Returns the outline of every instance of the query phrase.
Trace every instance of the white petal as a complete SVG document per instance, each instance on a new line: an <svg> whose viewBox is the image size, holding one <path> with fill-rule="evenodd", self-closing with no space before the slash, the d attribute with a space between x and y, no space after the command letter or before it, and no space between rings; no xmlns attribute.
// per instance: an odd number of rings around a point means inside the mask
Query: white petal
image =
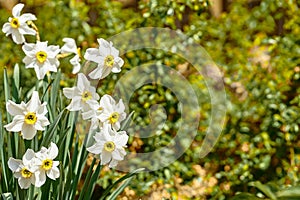
<svg viewBox="0 0 300 200"><path fill-rule="evenodd" d="M99 50L95 48L88 48L85 53L84 56L85 59L89 61L92 61L98 63L103 63L103 61L104 61L102 56L100 54Z"/></svg>
<svg viewBox="0 0 300 200"><path fill-rule="evenodd" d="M12 101L9 100L6 104L6 108L9 113L14 116L17 115L23 115L25 110L24 106L20 105L22 104L17 104Z"/></svg>
<svg viewBox="0 0 300 200"><path fill-rule="evenodd" d="M76 96L80 95L78 90L76 90L76 87L71 87L73 88L63 88L63 93L68 99L72 99L75 95Z"/></svg>
<svg viewBox="0 0 300 200"><path fill-rule="evenodd" d="M106 77L111 73L112 69L111 67L104 66L102 70L102 73L100 79L102 79Z"/></svg>
<svg viewBox="0 0 300 200"><path fill-rule="evenodd" d="M87 148L87 152L88 151L91 153L96 154L96 155L101 153L103 147L99 144L97 143Z"/></svg>
<svg viewBox="0 0 300 200"><path fill-rule="evenodd" d="M23 164L27 166L32 164L33 160L34 157L35 159L35 152L31 149L27 149L25 153L22 158Z"/></svg>
<svg viewBox="0 0 300 200"><path fill-rule="evenodd" d="M36 130L33 125L29 125L25 123L24 122L22 129L22 133L23 139L25 139L29 140L33 139L33 138L36 134Z"/></svg>
<svg viewBox="0 0 300 200"><path fill-rule="evenodd" d="M111 162L110 162L108 167L111 168L112 168L116 167L119 161L117 160L112 159Z"/></svg>
<svg viewBox="0 0 300 200"><path fill-rule="evenodd" d="M22 14L19 18L20 23L24 23L28 21L32 21L37 19L36 16L30 13L26 13Z"/></svg>
<svg viewBox="0 0 300 200"><path fill-rule="evenodd" d="M73 53L77 54L77 48L75 40L72 38L63 38L63 42L66 43L62 46L61 51L61 53Z"/></svg>
<svg viewBox="0 0 300 200"><path fill-rule="evenodd" d="M37 91L33 91L30 101L27 103L27 107L28 111L32 112L36 112L41 104L39 97L39 95Z"/></svg>
<svg viewBox="0 0 300 200"><path fill-rule="evenodd" d="M51 142L50 146L48 150L48 155L50 159L53 159L57 157L58 153L58 148L56 144L52 142Z"/></svg>
<svg viewBox="0 0 300 200"><path fill-rule="evenodd" d="M104 165L109 163L112 157L111 153L107 152L108 151L103 151L100 156L101 161L101 165Z"/></svg>
<svg viewBox="0 0 300 200"><path fill-rule="evenodd" d="M10 23L5 23L2 28L2 31L7 35L9 35L11 33L10 28L11 30L11 26Z"/></svg>
<svg viewBox="0 0 300 200"><path fill-rule="evenodd" d="M8 131L15 132L19 132L23 129L22 128L24 121L24 116L20 115L18 115L14 117L12 122L4 126Z"/></svg>
<svg viewBox="0 0 300 200"><path fill-rule="evenodd" d="M79 73L78 75L77 86L79 90L83 92L89 85L90 87L90 83L86 76L82 73Z"/></svg>
<svg viewBox="0 0 300 200"><path fill-rule="evenodd" d="M46 172L48 177L53 180L54 180L60 176L60 173L58 168L57 167L53 167L53 168L49 170Z"/></svg>
<svg viewBox="0 0 300 200"><path fill-rule="evenodd" d="M123 157L119 154L120 153L116 150L112 152L112 158L118 160L123 160Z"/></svg>
<svg viewBox="0 0 300 200"><path fill-rule="evenodd" d="M102 76L102 72L104 68L103 66L99 65L93 70L93 71L89 73L89 77L93 79L100 79Z"/></svg>
<svg viewBox="0 0 300 200"><path fill-rule="evenodd" d="M114 141L117 145L118 146L122 146L122 147L126 146L127 143L129 138L127 134L118 134L118 136L116 136ZM119 131L118 133L120 133Z"/></svg>
<svg viewBox="0 0 300 200"><path fill-rule="evenodd" d="M35 180L34 185L37 187L41 187L46 181L46 175L44 170L38 170L35 174Z"/></svg>
<svg viewBox="0 0 300 200"><path fill-rule="evenodd" d="M21 44L25 42L25 39L23 35L18 31L13 31L12 33L12 37L13 41L17 44Z"/></svg>
<svg viewBox="0 0 300 200"><path fill-rule="evenodd" d="M24 26L20 26L19 29L20 34L27 35L36 35L36 31L34 29L30 28L26 25Z"/></svg>
<svg viewBox="0 0 300 200"><path fill-rule="evenodd" d="M21 176L18 180L19 185L21 189L28 189L30 187L31 183L31 179L27 178L22 178Z"/></svg>
<svg viewBox="0 0 300 200"><path fill-rule="evenodd" d="M20 3L16 5L15 5L12 10L12 13L14 17L19 17L22 10L24 6L24 4Z"/></svg>
<svg viewBox="0 0 300 200"><path fill-rule="evenodd" d="M12 172L15 172L19 169L21 164L22 164L22 161L18 159L13 159L15 158L10 157L8 161L8 166Z"/></svg>

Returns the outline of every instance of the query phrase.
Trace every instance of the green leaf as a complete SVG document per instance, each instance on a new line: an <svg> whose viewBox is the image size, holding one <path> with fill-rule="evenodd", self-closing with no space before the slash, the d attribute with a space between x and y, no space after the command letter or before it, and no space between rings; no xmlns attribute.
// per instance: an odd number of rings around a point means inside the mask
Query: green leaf
<svg viewBox="0 0 300 200"><path fill-rule="evenodd" d="M256 182L251 182L247 185L252 186L253 186L257 188L261 191L268 197L273 200L277 200L277 197L276 196L272 191L269 186L265 185L258 181L254 181Z"/></svg>
<svg viewBox="0 0 300 200"><path fill-rule="evenodd" d="M229 199L231 200L261 200L261 199L252 194L248 193L240 193L238 194L232 198Z"/></svg>
<svg viewBox="0 0 300 200"><path fill-rule="evenodd" d="M10 193L4 193L2 194L1 195L2 199L5 200L13 200L13 195Z"/></svg>
<svg viewBox="0 0 300 200"><path fill-rule="evenodd" d="M125 180L135 175L140 172L144 171L144 168L141 168L137 169L125 175L119 179L107 188L104 192L100 199L100 200L104 200L109 194L109 193L111 190L113 188L118 184L124 180Z"/></svg>
<svg viewBox="0 0 300 200"><path fill-rule="evenodd" d="M117 189L113 191L111 195L106 199L108 200L112 200L116 199L121 192L128 186L131 181L133 177L131 177L129 178L122 183Z"/></svg>
<svg viewBox="0 0 300 200"><path fill-rule="evenodd" d="M293 186L295 187L286 188L288 189L281 190L276 193L278 198L283 199L288 199L286 198L290 199L292 198L296 199L300 199L300 186Z"/></svg>
<svg viewBox="0 0 300 200"><path fill-rule="evenodd" d="M129 126L132 120L132 117L134 113L134 111L132 111L124 121L121 126L121 130L126 130Z"/></svg>

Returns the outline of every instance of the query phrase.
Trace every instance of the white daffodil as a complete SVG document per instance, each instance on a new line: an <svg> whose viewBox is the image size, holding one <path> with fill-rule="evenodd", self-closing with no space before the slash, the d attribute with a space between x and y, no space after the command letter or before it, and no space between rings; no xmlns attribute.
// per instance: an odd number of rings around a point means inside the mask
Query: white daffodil
<svg viewBox="0 0 300 200"><path fill-rule="evenodd" d="M28 189L32 183L34 185L39 181L37 177L35 171L36 173L37 168L35 164L35 154L33 150L32 149L28 149L24 155L23 154L22 160L11 158L9 158L8 162L8 166L13 173L14 177L18 179L18 183L22 190L23 189Z"/></svg>
<svg viewBox="0 0 300 200"><path fill-rule="evenodd" d="M28 26L27 21L35 20L37 19L35 15L28 13L22 14L21 16L21 11L25 5L20 3L20 4L15 5L12 10L12 13L13 17L9 17L8 22L3 25L2 30L6 35L7 36L11 34L12 38L15 43L20 44L24 43L25 41L24 35L35 35L36 31Z"/></svg>
<svg viewBox="0 0 300 200"><path fill-rule="evenodd" d="M92 71L89 75L90 78L95 79L102 79L106 77L111 72L115 73L119 73L124 63L123 59L119 57L119 51L115 48L113 46L112 42L109 42L101 38L97 40L99 44L99 48L91 48L87 49L84 58L87 60L95 62L98 64L97 68Z"/></svg>
<svg viewBox="0 0 300 200"><path fill-rule="evenodd" d="M28 68L34 68L35 71L38 79L43 79L45 75L48 71L57 72L57 67L58 67L60 63L56 57L57 55L60 51L59 46L56 46L52 45L48 46L48 42L43 42L37 41L37 43L36 44L32 43L25 43L22 47L23 50L26 55L23 61L25 63L25 67Z"/></svg>
<svg viewBox="0 0 300 200"><path fill-rule="evenodd" d="M93 107L86 111L82 113L82 116L83 120L91 120L90 128L89 132L90 132L97 129L102 127L102 122L101 122L99 117L102 112L103 112L103 108L99 106L101 105L99 104L95 104L94 107Z"/></svg>
<svg viewBox="0 0 300 200"><path fill-rule="evenodd" d="M65 43L62 47L61 49L61 53L71 53L76 55L71 59L70 58L70 62L73 66L72 74L76 74L80 71L81 67L80 60L81 62L81 58L80 48L77 48L77 46L75 40L72 38L63 38L63 42Z"/></svg>
<svg viewBox="0 0 300 200"><path fill-rule="evenodd" d="M124 112L125 108L125 107L121 98L117 104L116 104L115 100L109 95L105 95L101 98L100 103L100 107L103 109L100 115L99 114L99 118L101 122L109 124L113 129L118 130L120 129L120 122L124 120L126 117L126 113Z"/></svg>
<svg viewBox="0 0 300 200"><path fill-rule="evenodd" d="M95 144L90 147L87 148L87 151L100 156L101 161L101 165L104 165L109 163L109 167L111 168L116 166L117 165L119 161L123 160L126 153L125 148L129 137L128 136L125 131L123 131L117 132L113 130L108 126L104 126L101 130L101 131L96 133L94 137L95 141Z"/></svg>
<svg viewBox="0 0 300 200"><path fill-rule="evenodd" d="M6 105L6 108L9 113L14 117L12 122L4 126L8 131L16 132L20 132L21 131L22 136L24 139L31 140L36 134L37 130L45 130L44 127L50 124L48 120L45 116L48 111L47 112L46 104L48 103L44 102L42 105L40 100L39 99L38 92L34 91L30 100L25 104L22 100L21 104L17 104L9 100Z"/></svg>
<svg viewBox="0 0 300 200"><path fill-rule="evenodd" d="M96 92L96 88L92 86L91 86L89 81L83 73L79 73L78 76L77 82L77 86L75 87L69 88L65 88L63 89L63 93L68 99L72 99L70 104L66 108L71 111L75 111L82 110L83 112L87 111L91 108L96 107L98 103L97 101L100 97L99 96Z"/></svg>
<svg viewBox="0 0 300 200"><path fill-rule="evenodd" d="M51 142L50 146L48 149L44 147L42 147L40 151L36 153L36 164L39 168L38 167L39 175L39 181L36 185L38 188L46 182L46 174L50 179L55 180L60 176L60 172L57 166L59 165L59 161L54 161L58 154L58 148L55 143L53 143Z"/></svg>

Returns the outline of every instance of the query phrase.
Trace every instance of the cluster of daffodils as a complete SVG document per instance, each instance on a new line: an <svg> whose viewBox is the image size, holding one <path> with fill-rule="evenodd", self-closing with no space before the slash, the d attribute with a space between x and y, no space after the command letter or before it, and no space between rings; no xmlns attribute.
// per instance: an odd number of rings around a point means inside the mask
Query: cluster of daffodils
<svg viewBox="0 0 300 200"><path fill-rule="evenodd" d="M86 149L100 158L102 165L108 164L109 167L115 167L119 162L123 160L126 153L125 148L128 141L128 135L124 130L120 130L121 122L126 118L125 107L121 99L117 103L111 95L105 95L101 97L97 94L96 88L91 85L90 79L102 79L108 76L111 72L115 73L119 73L124 62L119 56L119 51L113 46L112 42L108 42L102 38L98 39L99 48L88 48L83 56L85 60L97 63L97 67L87 75L80 73L82 58L80 50L77 46L75 40L71 38L63 38L64 45L61 48L57 45L48 45L48 41L40 41L40 37L36 26L32 21L37 19L35 15L27 13L21 14L24 4L17 4L12 11L13 17L9 18L7 23L4 24L2 30L7 36L11 35L14 42L21 45L25 55L23 62L26 68L33 68L36 74L38 80L44 79L45 76L51 72L57 72L60 63L59 59L74 55L69 61L73 66L72 74L77 74L77 85L71 88L64 88L63 93L66 98L71 100L70 104L66 107L70 111L77 111L81 112L83 120L90 120L90 129L89 133L94 134L94 143ZM49 148L42 147L40 151L36 153L31 149L28 149L21 160L10 158L8 164L14 175L18 180L20 187L26 189L32 184L38 187L42 186L46 180L46 174L49 178L54 180L59 177L59 171L57 167L60 162L52 160L58 155L58 149L55 143L51 143ZM19 133L22 138L28 140L32 140L36 135L37 131L44 131L46 126L51 124L47 117L47 102L41 102L39 98L38 91L34 91L30 100L26 103L22 101L19 105L9 100L6 104L7 111L13 118L12 122L5 125L6 130L12 132ZM27 43L25 39L24 35L36 35L36 43Z"/></svg>
<svg viewBox="0 0 300 200"><path fill-rule="evenodd" d="M56 180L60 176L60 172L58 168L59 162L54 160L58 154L58 149L55 143L51 143L49 148L42 147L40 151L35 153L32 149L27 149L21 160L19 159L9 158L8 163L9 168L13 173L15 178L17 178L19 184L22 189L26 189L30 187L31 183L37 187L41 187L46 181L46 177L51 178L49 179Z"/></svg>

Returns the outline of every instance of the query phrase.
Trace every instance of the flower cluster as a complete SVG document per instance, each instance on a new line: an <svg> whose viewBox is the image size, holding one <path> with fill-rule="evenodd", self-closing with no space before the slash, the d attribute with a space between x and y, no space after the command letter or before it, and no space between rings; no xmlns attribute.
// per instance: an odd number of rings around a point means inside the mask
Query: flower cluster
<svg viewBox="0 0 300 200"><path fill-rule="evenodd" d="M80 73L82 57L80 50L77 46L75 40L71 38L63 38L64 45L61 48L57 45L48 45L48 41L40 41L40 37L37 28L33 22L37 18L32 14L27 13L20 15L25 4L16 4L12 11L12 15L3 26L2 30L7 36L11 35L14 42L21 45L25 56L22 60L26 68L34 68L38 80L42 80L45 76L51 72L57 72L60 64L59 59L74 55L69 61L73 66L72 74L77 74L77 85L71 88L63 88L63 93L66 98L71 100L70 104L66 107L69 111L80 111L83 119L91 122L89 133L94 134L94 144L86 149L101 159L101 165L107 164L111 167L115 167L119 161L123 160L126 154L125 148L128 140L128 136L124 130L120 130L122 121L126 118L125 107L122 100L117 101L111 96L106 94L100 98L95 87L90 83L89 78L94 79L102 79L108 76L111 72L115 73L119 73L124 62L119 56L119 51L114 47L112 43L100 38L98 40L99 48L88 48L83 56L85 60L97 63L97 67L87 75ZM9 158L8 165L22 189L26 189L33 185L40 188L46 181L46 176L54 180L61 176L58 169L59 161L53 161L58 155L58 149L55 143L51 143L49 148L42 147L36 154L33 149L27 149L21 160L13 158ZM45 131L45 127L51 124L48 118L47 102L40 102L38 91L33 91L31 98L26 104L23 100L20 105L10 100L6 103L6 110L13 117L12 121L4 126L7 131L20 133L23 139L32 140L36 135L37 131ZM25 39L24 35L36 35L36 43L27 43Z"/></svg>
<svg viewBox="0 0 300 200"><path fill-rule="evenodd" d="M8 131L17 132L21 132L23 139L31 140L36 134L37 130L41 130L41 131L45 129L44 127L50 124L49 120L45 116L48 111L46 107L46 101L42 104L39 98L38 93L37 91L34 91L30 100L28 103L21 102L21 104L17 104L9 100L6 105L6 108L10 115L14 116L14 117L12 122L4 126Z"/></svg>
<svg viewBox="0 0 300 200"><path fill-rule="evenodd" d="M35 153L32 149L27 149L21 160L12 158L9 158L8 163L9 168L13 173L15 178L17 178L19 184L22 189L25 189L29 188L31 184L35 185L37 187L41 187L46 181L46 176L53 180L56 180L60 176L60 172L58 168L59 162L54 160L58 154L58 148L55 143L51 143L49 148L42 147L40 151Z"/></svg>

